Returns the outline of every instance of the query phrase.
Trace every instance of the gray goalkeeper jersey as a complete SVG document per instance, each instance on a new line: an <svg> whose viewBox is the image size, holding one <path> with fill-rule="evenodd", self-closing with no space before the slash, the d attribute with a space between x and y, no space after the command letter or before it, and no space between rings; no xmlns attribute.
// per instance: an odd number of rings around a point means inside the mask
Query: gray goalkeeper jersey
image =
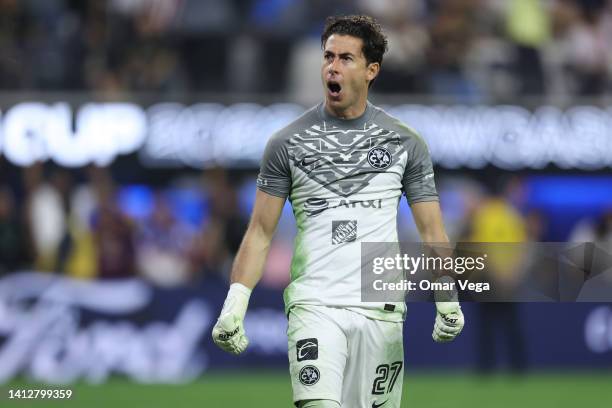
<svg viewBox="0 0 612 408"><path fill-rule="evenodd" d="M291 281L284 293L286 312L293 306L313 304L348 308L372 318L393 321L402 321L405 313L404 302L390 304L361 301L361 242L397 242L397 212L400 198L404 193L410 203L438 200L432 165L426 144L415 132L379 108L369 103L363 115L357 119L344 120L331 116L321 103L306 112L292 123L274 134L267 143L257 181L258 188L266 193L283 198L289 197L298 226L291 266Z"/></svg>

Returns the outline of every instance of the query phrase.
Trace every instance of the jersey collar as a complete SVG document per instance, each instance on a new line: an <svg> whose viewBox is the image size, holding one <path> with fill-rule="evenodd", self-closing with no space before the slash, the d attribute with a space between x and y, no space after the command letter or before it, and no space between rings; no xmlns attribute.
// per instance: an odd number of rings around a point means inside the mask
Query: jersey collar
<svg viewBox="0 0 612 408"><path fill-rule="evenodd" d="M343 128L352 128L354 129L363 128L367 122L371 120L374 110L373 106L368 100L367 102L366 109L362 115L356 118L352 119L342 119L334 116L328 113L325 108L325 102L322 102L318 105L317 110L320 117L324 122L327 126L331 126Z"/></svg>

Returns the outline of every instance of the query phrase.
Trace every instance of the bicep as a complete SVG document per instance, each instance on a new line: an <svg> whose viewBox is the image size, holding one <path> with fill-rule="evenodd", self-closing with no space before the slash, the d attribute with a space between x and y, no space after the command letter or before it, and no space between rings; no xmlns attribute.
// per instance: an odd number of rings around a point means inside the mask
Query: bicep
<svg viewBox="0 0 612 408"><path fill-rule="evenodd" d="M256 228L265 234L269 238L271 239L275 231L283 209L286 198L269 194L257 188L255 202L249 226L249 228Z"/></svg>

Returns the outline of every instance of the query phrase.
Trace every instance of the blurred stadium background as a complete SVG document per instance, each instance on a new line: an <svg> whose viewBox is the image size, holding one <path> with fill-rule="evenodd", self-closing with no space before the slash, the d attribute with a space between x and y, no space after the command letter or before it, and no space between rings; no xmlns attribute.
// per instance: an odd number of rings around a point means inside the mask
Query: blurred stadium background
<svg viewBox="0 0 612 408"><path fill-rule="evenodd" d="M75 389L73 401L49 403L58 406L129 406L274 407L291 406L281 289L287 284L294 228L290 206L285 208L261 284L254 293L246 325L252 344L244 357L234 358L215 349L208 335L226 292L229 270L252 208L259 157L270 134L319 101L320 32L326 15L361 12L375 16L386 29L391 45L371 99L422 133L433 155L446 225L452 240L612 242L612 0L93 0L0 0L0 384L2 406L6 405L8 388L61 387ZM436 345L430 339L434 310L430 304L410 304L406 327L405 407L530 407L612 407L612 304L566 303L561 304L465 305L467 328L454 344ZM404 240L418 239L406 202L401 202L400 233ZM42 402L20 401L20 407Z"/></svg>

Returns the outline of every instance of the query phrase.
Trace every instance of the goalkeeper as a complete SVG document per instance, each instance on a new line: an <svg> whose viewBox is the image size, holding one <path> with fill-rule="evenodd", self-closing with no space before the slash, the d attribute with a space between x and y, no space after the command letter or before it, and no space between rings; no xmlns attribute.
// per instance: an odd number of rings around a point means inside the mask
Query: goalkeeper
<svg viewBox="0 0 612 408"><path fill-rule="evenodd" d="M368 16L329 17L321 38L322 51L321 77L325 100L272 136L266 146L257 182L258 188L250 223L233 265L230 290L212 334L216 345L231 353L240 354L247 348L248 342L243 323L251 291L260 279L269 247L286 199L290 199L298 226L290 274L291 282L283 293L288 320L289 365L295 405L302 408L311 407L389 408L400 407L403 375L403 350L402 327L406 307L404 303L362 302L360 278L360 242L397 242L397 210L401 195L406 196L422 240L428 242L448 242L442 221L430 155L423 139L395 118L368 102L368 90L379 73L388 43L379 25ZM434 341L451 341L463 328L463 316L457 301L438 304L433 333Z"/></svg>

